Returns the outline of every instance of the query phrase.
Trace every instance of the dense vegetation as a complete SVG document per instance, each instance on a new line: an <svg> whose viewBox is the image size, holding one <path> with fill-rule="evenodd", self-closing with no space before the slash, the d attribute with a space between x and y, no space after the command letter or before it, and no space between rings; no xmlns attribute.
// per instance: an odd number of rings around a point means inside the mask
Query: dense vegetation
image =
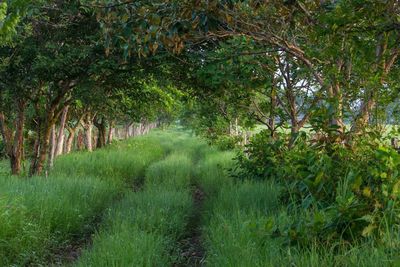
<svg viewBox="0 0 400 267"><path fill-rule="evenodd" d="M296 1L224 0L197 1L187 0L72 0L50 1L7 0L0 3L0 266L64 265L91 266L317 266L395 266L399 264L400 234L400 148L398 143L400 64L400 3L395 0L300 0Z"/></svg>

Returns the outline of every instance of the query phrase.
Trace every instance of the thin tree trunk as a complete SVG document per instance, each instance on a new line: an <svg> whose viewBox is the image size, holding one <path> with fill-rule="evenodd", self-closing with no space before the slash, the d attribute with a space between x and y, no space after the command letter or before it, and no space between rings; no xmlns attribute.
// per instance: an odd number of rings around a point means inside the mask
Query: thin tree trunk
<svg viewBox="0 0 400 267"><path fill-rule="evenodd" d="M129 129L131 124L129 123L125 125L125 139L128 139L130 137L129 134Z"/></svg>
<svg viewBox="0 0 400 267"><path fill-rule="evenodd" d="M85 142L86 148L89 152L93 151L93 139L92 135L93 127L93 118L90 113L88 113L83 121L83 125L85 137Z"/></svg>
<svg viewBox="0 0 400 267"><path fill-rule="evenodd" d="M61 117L60 126L57 137L57 139L55 151L55 156L57 156L61 155L63 151L65 135L64 132L66 122L69 108L69 106L65 106L67 107L64 107Z"/></svg>
<svg viewBox="0 0 400 267"><path fill-rule="evenodd" d="M92 135L92 130L93 126L94 125L90 124L85 127L85 139L86 149L91 152L92 150L93 152Z"/></svg>
<svg viewBox="0 0 400 267"><path fill-rule="evenodd" d="M52 125L51 128L50 141L50 145L49 143L50 148L48 158L48 169L50 169L53 167L54 163L54 159L56 151L57 146L56 135L56 129L55 125Z"/></svg>
<svg viewBox="0 0 400 267"><path fill-rule="evenodd" d="M26 105L24 101L19 101L18 106L18 113L16 121L16 129L14 138L14 142L12 150L12 154L10 158L11 162L11 171L13 175L19 175L21 172L22 163L24 151L23 147L24 143L24 136L23 136L25 121L25 109Z"/></svg>
<svg viewBox="0 0 400 267"><path fill-rule="evenodd" d="M77 148L80 152L81 151L84 149L84 134L81 128L78 133L77 140Z"/></svg>
<svg viewBox="0 0 400 267"><path fill-rule="evenodd" d="M98 130L98 136L96 144L97 144L96 146L97 148L101 148L105 146L106 144L106 124L104 117L103 117L98 120L94 120L94 124Z"/></svg>
<svg viewBox="0 0 400 267"><path fill-rule="evenodd" d="M7 154L9 154L12 149L11 143L12 137L12 133L8 127L7 128L6 120L5 116L3 112L0 112L0 130Z"/></svg>
<svg viewBox="0 0 400 267"><path fill-rule="evenodd" d="M108 134L107 141L108 144L111 144L113 140L114 130L115 132L115 122L113 119L110 123Z"/></svg>
<svg viewBox="0 0 400 267"><path fill-rule="evenodd" d="M4 113L0 112L0 130L6 150L6 152L10 160L11 173L14 175L19 175L21 171L23 156L23 149L24 139L23 135L25 122L25 112L26 102L19 100L17 103L17 117L15 121L15 132L12 131L7 127Z"/></svg>
<svg viewBox="0 0 400 267"><path fill-rule="evenodd" d="M47 121L43 122L43 126L39 122L38 129L38 141L37 139L38 144L37 155L33 159L31 164L30 175L41 175L43 171L46 158L48 153L48 149L50 141L50 138L52 127L50 120L49 121L47 117Z"/></svg>
<svg viewBox="0 0 400 267"><path fill-rule="evenodd" d="M277 102L277 98L275 86L273 86L271 92L271 103L270 107L269 124L271 133L271 137L274 138L276 137L276 132L275 119L275 115Z"/></svg>
<svg viewBox="0 0 400 267"><path fill-rule="evenodd" d="M72 151L72 147L76 131L76 128L68 128L69 134L66 142L65 153L68 154Z"/></svg>

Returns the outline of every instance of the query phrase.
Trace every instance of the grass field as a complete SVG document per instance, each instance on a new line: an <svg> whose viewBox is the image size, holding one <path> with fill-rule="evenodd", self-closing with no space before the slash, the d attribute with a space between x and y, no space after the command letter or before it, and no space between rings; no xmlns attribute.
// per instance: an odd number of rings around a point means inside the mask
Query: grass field
<svg viewBox="0 0 400 267"><path fill-rule="evenodd" d="M257 181L238 181L231 177L229 170L233 167L235 152L223 152L208 146L202 141L181 130L155 131L148 135L117 143L92 153L80 152L58 158L54 169L47 178L35 177L30 179L11 177L5 174L8 167L3 161L0 166L0 266L45 266L54 264L68 266L260 266L400 266L399 253L394 248L385 248L371 242L355 245L319 246L311 243L307 248L288 245L283 237L271 229L293 223L303 214L289 211L280 201L281 186L277 183ZM199 258L193 265L191 250ZM392 236L393 243L400 243L399 236Z"/></svg>

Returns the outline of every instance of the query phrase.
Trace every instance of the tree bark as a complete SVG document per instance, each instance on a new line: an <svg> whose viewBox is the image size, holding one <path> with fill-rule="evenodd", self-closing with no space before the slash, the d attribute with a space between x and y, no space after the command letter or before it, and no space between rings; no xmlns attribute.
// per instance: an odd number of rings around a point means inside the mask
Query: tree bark
<svg viewBox="0 0 400 267"><path fill-rule="evenodd" d="M271 90L271 94L270 99L271 99L270 112L268 122L270 129L271 134L271 138L275 138L276 136L276 132L275 117L277 102L277 100L276 89L274 85Z"/></svg>
<svg viewBox="0 0 400 267"><path fill-rule="evenodd" d="M5 144L7 154L10 160L10 164L11 170L12 175L19 175L21 172L24 148L23 150L24 138L23 134L25 125L25 113L26 105L25 101L19 100L17 102L17 115L15 123L15 134L7 127L4 113L0 112L0 129L3 140Z"/></svg>
<svg viewBox="0 0 400 267"><path fill-rule="evenodd" d="M63 152L64 142L65 136L64 131L68 113L69 108L68 104L66 107L64 107L61 117L60 126L57 136L57 139L55 151L55 156L58 156L62 154Z"/></svg>
<svg viewBox="0 0 400 267"><path fill-rule="evenodd" d="M69 154L72 150L73 143L76 131L76 128L68 128L69 134L66 142L65 151L66 154Z"/></svg>
<svg viewBox="0 0 400 267"><path fill-rule="evenodd" d="M12 134L11 130L7 127L6 120L5 116L3 112L0 112L0 129L3 141L5 146L6 154L9 155L9 154L12 149Z"/></svg>
<svg viewBox="0 0 400 267"><path fill-rule="evenodd" d="M113 137L115 129L115 121L113 120L110 122L108 134L107 141L108 144L111 144L113 140Z"/></svg>
<svg viewBox="0 0 400 267"><path fill-rule="evenodd" d="M49 143L50 148L48 158L48 169L50 169L52 168L54 164L54 160L57 146L56 133L56 129L55 125L52 125L51 128L50 141L50 145Z"/></svg>
<svg viewBox="0 0 400 267"><path fill-rule="evenodd" d="M104 117L103 117L98 120L96 119L94 120L94 124L98 130L98 136L96 144L97 144L96 148L101 148L105 146L106 144L106 123Z"/></svg>
<svg viewBox="0 0 400 267"><path fill-rule="evenodd" d="M130 123L126 123L128 124L125 124L125 139L128 139L129 137L129 129L131 124Z"/></svg>
<svg viewBox="0 0 400 267"><path fill-rule="evenodd" d="M80 152L81 151L84 149L84 134L82 130L80 129L78 133L77 140L77 148Z"/></svg>
<svg viewBox="0 0 400 267"><path fill-rule="evenodd" d="M89 152L92 152L93 150L93 142L92 138L93 124L93 118L89 112L85 117L82 124L84 129L85 138L85 142L86 148Z"/></svg>
<svg viewBox="0 0 400 267"><path fill-rule="evenodd" d="M51 120L50 122L47 118L43 123L39 122L38 127L37 146L38 146L36 155L32 160L30 171L30 176L37 175L41 175L43 171L46 158L48 153L48 149L50 141L50 137L52 128Z"/></svg>

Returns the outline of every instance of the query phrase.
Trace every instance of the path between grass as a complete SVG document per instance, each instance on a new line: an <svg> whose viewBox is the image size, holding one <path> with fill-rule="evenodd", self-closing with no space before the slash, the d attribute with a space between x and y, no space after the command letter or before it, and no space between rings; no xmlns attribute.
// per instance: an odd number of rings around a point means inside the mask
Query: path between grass
<svg viewBox="0 0 400 267"><path fill-rule="evenodd" d="M199 226L204 193L198 187L192 187L196 159L198 154L199 141L182 134L170 139L168 153L164 158L155 161L146 168L144 178L144 186L134 186L142 189L138 191L132 190L124 195L123 199L108 210L100 228L93 237L93 244L83 250L82 255L73 262L73 266L197 266L203 261L204 251L201 245L200 231ZM174 265L178 262L183 264Z"/></svg>
<svg viewBox="0 0 400 267"><path fill-rule="evenodd" d="M179 241L180 253L181 253L179 262L173 264L174 267L204 266L205 254L205 250L202 243L202 232L201 225L202 214L204 206L205 195L203 191L198 185L194 185L192 191L193 206L193 210L191 215L189 219L186 231L186 235Z"/></svg>

